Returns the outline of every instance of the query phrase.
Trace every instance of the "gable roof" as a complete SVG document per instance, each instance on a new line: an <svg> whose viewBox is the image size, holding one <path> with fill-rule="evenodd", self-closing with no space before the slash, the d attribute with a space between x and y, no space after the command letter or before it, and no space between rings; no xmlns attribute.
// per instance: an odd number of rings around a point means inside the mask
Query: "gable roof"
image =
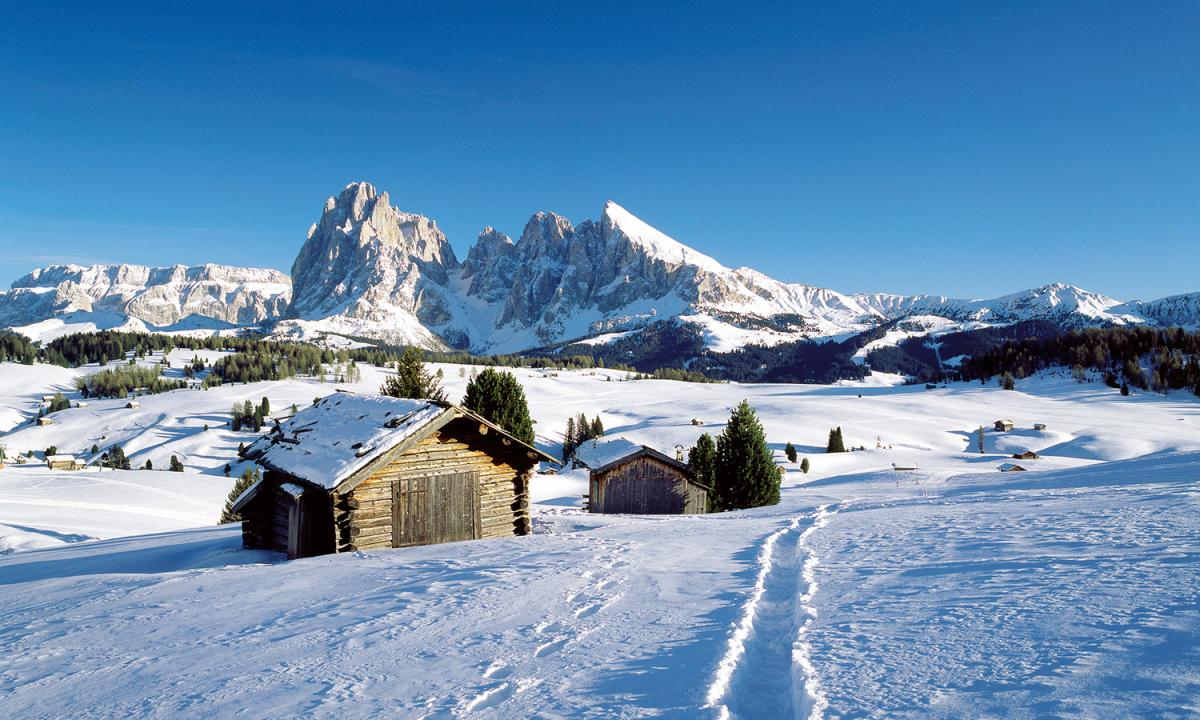
<svg viewBox="0 0 1200 720"><path fill-rule="evenodd" d="M1024 471L1027 469L1017 464L1009 463L1004 463L997 468L1002 472L1019 471Z"/></svg>
<svg viewBox="0 0 1200 720"><path fill-rule="evenodd" d="M616 466L623 464L639 457L648 456L674 467L686 473L693 484L700 485L691 476L691 471L687 464L670 457L648 446L636 444L624 438L598 438L584 443L576 449L575 459L593 472L602 473Z"/></svg>
<svg viewBox="0 0 1200 720"><path fill-rule="evenodd" d="M271 470L279 471L329 490L335 489L352 476L407 441L417 442L457 417L468 417L485 425L537 457L553 462L558 460L517 439L493 423L468 410L448 403L381 396L366 396L340 392L321 399L279 424L271 432L257 440L246 449L244 456Z"/></svg>

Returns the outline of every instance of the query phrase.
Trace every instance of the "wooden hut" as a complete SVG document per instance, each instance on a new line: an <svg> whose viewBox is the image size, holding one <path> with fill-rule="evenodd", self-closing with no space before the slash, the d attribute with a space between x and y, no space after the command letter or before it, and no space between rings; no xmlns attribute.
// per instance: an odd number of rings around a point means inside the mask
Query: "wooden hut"
<svg viewBox="0 0 1200 720"><path fill-rule="evenodd" d="M72 455L50 455L45 458L47 467L52 470L79 470L85 467L84 463Z"/></svg>
<svg viewBox="0 0 1200 720"><path fill-rule="evenodd" d="M324 398L285 421L247 448L244 456L265 468L264 478L241 495L232 507L243 519L243 542L246 547L279 550L292 558L339 552L420 545L530 533L529 479L538 461L558 461L517 439L494 424L465 409L447 403L338 393Z"/></svg>
<svg viewBox="0 0 1200 720"><path fill-rule="evenodd" d="M1046 424L1042 423L1035 423L1032 428L1036 431L1045 431L1047 428Z"/></svg>
<svg viewBox="0 0 1200 720"><path fill-rule="evenodd" d="M1040 459L1040 456L1034 451L1027 449L1019 452L1013 453L1012 457L1015 459L1028 460L1035 460Z"/></svg>
<svg viewBox="0 0 1200 720"><path fill-rule="evenodd" d="M996 420L994 424L994 429L999 432L1005 432L1013 430L1015 424L1010 420Z"/></svg>
<svg viewBox="0 0 1200 720"><path fill-rule="evenodd" d="M588 509L594 513L658 514L698 514L707 512L708 488L696 482L687 465L647 446L635 444L624 439L598 440L583 444L576 451L576 460L590 469Z"/></svg>
<svg viewBox="0 0 1200 720"><path fill-rule="evenodd" d="M1025 471L1027 470L1023 466L1011 463L1004 463L998 467L998 470L1002 472Z"/></svg>
<svg viewBox="0 0 1200 720"><path fill-rule="evenodd" d="M128 409L133 409L140 408L140 402L136 400L131 400L126 403L125 408Z"/></svg>
<svg viewBox="0 0 1200 720"><path fill-rule="evenodd" d="M48 417L40 417L36 419L36 424L39 426L49 426L54 424L54 420Z"/></svg>

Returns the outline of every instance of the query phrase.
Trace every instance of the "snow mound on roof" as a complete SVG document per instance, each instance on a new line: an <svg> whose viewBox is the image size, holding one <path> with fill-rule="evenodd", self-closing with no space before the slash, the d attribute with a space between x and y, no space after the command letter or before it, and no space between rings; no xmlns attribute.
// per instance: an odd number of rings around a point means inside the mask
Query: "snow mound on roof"
<svg viewBox="0 0 1200 720"><path fill-rule="evenodd" d="M598 438L587 441L579 446L575 452L575 460L592 469L598 469L615 461L642 450L643 446L620 437L613 438Z"/></svg>
<svg viewBox="0 0 1200 720"><path fill-rule="evenodd" d="M247 449L246 456L265 466L331 489L379 456L415 433L446 410L431 401L338 393L322 399L281 424L279 429L259 439Z"/></svg>

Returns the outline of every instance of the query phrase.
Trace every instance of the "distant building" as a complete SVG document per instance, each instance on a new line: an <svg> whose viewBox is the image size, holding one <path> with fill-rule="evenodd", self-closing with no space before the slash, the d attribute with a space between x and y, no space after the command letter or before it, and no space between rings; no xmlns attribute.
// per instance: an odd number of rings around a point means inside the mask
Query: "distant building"
<svg viewBox="0 0 1200 720"><path fill-rule="evenodd" d="M36 424L39 426L49 426L54 424L54 420L48 417L41 417L36 419Z"/></svg>
<svg viewBox="0 0 1200 720"><path fill-rule="evenodd" d="M998 467L998 470L1002 472L1025 471L1027 469L1017 464L1009 463L1004 463Z"/></svg>
<svg viewBox="0 0 1200 720"><path fill-rule="evenodd" d="M1028 460L1035 460L1040 459L1040 456L1034 451L1026 449L1026 450L1015 453L1011 456L1015 459Z"/></svg>
<svg viewBox="0 0 1200 720"><path fill-rule="evenodd" d="M1004 432L1011 431L1014 427L1013 421L1009 420L997 420L994 424L994 429L999 432Z"/></svg>
<svg viewBox="0 0 1200 720"><path fill-rule="evenodd" d="M647 446L635 444L622 438L591 440L576 449L575 460L590 469L588 511L595 513L652 514L701 514L707 512L707 497L711 489L696 482L686 464Z"/></svg>
<svg viewBox="0 0 1200 720"><path fill-rule="evenodd" d="M1046 424L1042 423L1035 423L1032 428L1036 431L1045 431L1047 428Z"/></svg>
<svg viewBox="0 0 1200 720"><path fill-rule="evenodd" d="M892 467L894 471L914 471L918 469L917 463L913 463L910 465L900 465L892 462Z"/></svg>
<svg viewBox="0 0 1200 720"><path fill-rule="evenodd" d="M51 455L46 457L46 464L49 469L54 470L78 470L85 468L85 463L78 459L72 455Z"/></svg>
<svg viewBox="0 0 1200 720"><path fill-rule="evenodd" d="M689 422L694 426L703 426L704 422L703 421L699 419L694 418Z"/></svg>
<svg viewBox="0 0 1200 720"><path fill-rule="evenodd" d="M133 409L140 408L140 402L136 400L131 400L126 403L125 408L128 409Z"/></svg>

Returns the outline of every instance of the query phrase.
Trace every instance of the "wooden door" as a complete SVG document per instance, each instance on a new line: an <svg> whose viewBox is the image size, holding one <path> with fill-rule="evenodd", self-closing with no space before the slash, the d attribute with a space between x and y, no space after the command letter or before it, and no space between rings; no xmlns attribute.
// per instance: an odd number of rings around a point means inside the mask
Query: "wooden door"
<svg viewBox="0 0 1200 720"><path fill-rule="evenodd" d="M458 472L434 476L397 479L393 484L393 547L404 547L474 539L479 537L478 472Z"/></svg>

